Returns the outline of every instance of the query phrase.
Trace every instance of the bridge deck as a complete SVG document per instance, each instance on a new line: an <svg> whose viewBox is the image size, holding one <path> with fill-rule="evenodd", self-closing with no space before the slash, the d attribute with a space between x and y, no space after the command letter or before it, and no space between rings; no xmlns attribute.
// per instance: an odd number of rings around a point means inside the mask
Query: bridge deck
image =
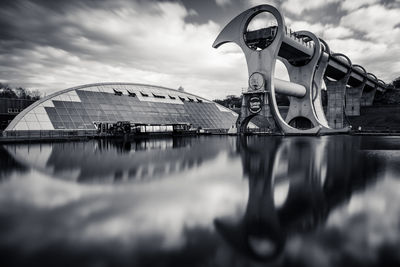
<svg viewBox="0 0 400 267"><path fill-rule="evenodd" d="M286 59L292 62L304 62L311 58L314 52L314 46L306 42L301 38L298 37L296 33L286 29L284 38L278 56ZM245 37L247 44L251 47L262 49L268 46L272 42L276 32L276 26L262 29L245 33ZM328 66L325 73L327 77L337 80L344 76L347 72L350 66L345 60L339 57L333 57L324 52L329 58ZM361 84L364 80L364 74L358 69L353 68L351 74L348 85L355 87ZM382 91L386 88L371 77L367 77L365 88L368 91L374 89L376 85L378 90Z"/></svg>

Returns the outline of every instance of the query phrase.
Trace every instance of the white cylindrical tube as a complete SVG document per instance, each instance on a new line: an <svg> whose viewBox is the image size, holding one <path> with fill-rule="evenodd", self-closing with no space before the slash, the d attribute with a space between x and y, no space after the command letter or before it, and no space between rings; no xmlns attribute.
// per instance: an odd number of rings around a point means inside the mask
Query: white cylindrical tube
<svg viewBox="0 0 400 267"><path fill-rule="evenodd" d="M295 83L290 82L275 78L274 81L275 89L276 93L283 94L296 97L301 98L306 94L306 88L302 85Z"/></svg>

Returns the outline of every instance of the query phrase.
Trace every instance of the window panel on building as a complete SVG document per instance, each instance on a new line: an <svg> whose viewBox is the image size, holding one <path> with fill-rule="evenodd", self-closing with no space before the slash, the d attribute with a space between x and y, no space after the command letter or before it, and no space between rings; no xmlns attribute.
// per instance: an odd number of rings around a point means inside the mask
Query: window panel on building
<svg viewBox="0 0 400 267"><path fill-rule="evenodd" d="M36 114L36 118L37 116L38 121L43 122L50 121L49 116L46 114Z"/></svg>
<svg viewBox="0 0 400 267"><path fill-rule="evenodd" d="M36 122L38 121L36 115L33 113L27 113L24 117L25 121L28 122Z"/></svg>
<svg viewBox="0 0 400 267"><path fill-rule="evenodd" d="M81 117L78 115L72 115L70 116L72 121L72 122L76 123L77 122L83 122Z"/></svg>
<svg viewBox="0 0 400 267"><path fill-rule="evenodd" d="M81 121L79 122L74 122L76 130L77 129L86 129L86 128L83 122Z"/></svg>
<svg viewBox="0 0 400 267"><path fill-rule="evenodd" d="M52 123L50 122L39 122L41 126L42 130L53 130L55 129Z"/></svg>
<svg viewBox="0 0 400 267"><path fill-rule="evenodd" d="M62 122L72 122L72 120L69 115L59 115L61 119Z"/></svg>
<svg viewBox="0 0 400 267"><path fill-rule="evenodd" d="M41 129L40 125L38 121L32 122L34 121L28 121L26 122L28 126L29 131L30 130L41 130Z"/></svg>
<svg viewBox="0 0 400 267"><path fill-rule="evenodd" d="M37 106L33 111L35 112L33 113L40 114L46 114L46 111L44 107L42 106Z"/></svg>
<svg viewBox="0 0 400 267"><path fill-rule="evenodd" d="M65 108L65 106L63 102L64 101L53 100L53 103L56 108Z"/></svg>
<svg viewBox="0 0 400 267"><path fill-rule="evenodd" d="M68 122L64 121L63 123L64 123L66 129L76 129L75 124L72 122Z"/></svg>
<svg viewBox="0 0 400 267"><path fill-rule="evenodd" d="M25 131L29 130L26 122L24 121L19 121L16 125L14 129L15 130L21 131Z"/></svg>
<svg viewBox="0 0 400 267"><path fill-rule="evenodd" d="M69 114L66 108L56 108L57 113L60 115L68 115Z"/></svg>
<svg viewBox="0 0 400 267"><path fill-rule="evenodd" d="M85 124L86 123L91 123L92 121L90 117L91 116L85 115L81 116L81 117Z"/></svg>

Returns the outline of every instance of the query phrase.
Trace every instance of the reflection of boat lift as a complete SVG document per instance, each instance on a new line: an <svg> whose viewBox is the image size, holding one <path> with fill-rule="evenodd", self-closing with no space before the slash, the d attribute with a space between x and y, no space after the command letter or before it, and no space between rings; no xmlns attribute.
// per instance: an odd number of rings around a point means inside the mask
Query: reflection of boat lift
<svg viewBox="0 0 400 267"><path fill-rule="evenodd" d="M215 227L227 242L246 255L257 260L268 261L278 258L284 250L287 236L292 233L302 233L311 231L326 221L330 212L342 203L350 198L352 193L360 189L365 189L367 184L376 178L377 169L374 165L376 161L370 158L371 162L367 163L365 158L361 155L357 154L359 150L359 143L349 143L345 136L338 137L333 140L325 138L315 140L304 137L274 140L254 138L242 136L238 141L238 149L241 153L244 171L249 180L249 197L246 212L239 222L223 218L218 218L214 220ZM277 202L276 194L277 187L288 184L281 201ZM249 144L251 140L258 140L253 144ZM297 152L289 149L296 148Z"/></svg>

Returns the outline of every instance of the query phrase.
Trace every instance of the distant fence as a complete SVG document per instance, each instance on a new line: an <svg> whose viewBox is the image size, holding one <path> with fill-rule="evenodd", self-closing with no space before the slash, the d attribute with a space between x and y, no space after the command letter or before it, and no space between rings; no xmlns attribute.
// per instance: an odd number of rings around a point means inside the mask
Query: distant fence
<svg viewBox="0 0 400 267"><path fill-rule="evenodd" d="M41 130L32 130L30 131L8 131L0 132L0 142L19 142L40 141L63 140L81 139L101 137L102 138L118 136L120 135L104 133L100 133L96 130L51 130L47 131ZM205 129L201 131L194 131L172 132L166 133L168 134L188 134L186 135L202 133L209 134L227 134L228 129ZM126 135L130 137L148 135L166 134L165 132L146 132L142 133L133 133Z"/></svg>
<svg viewBox="0 0 400 267"><path fill-rule="evenodd" d="M228 133L228 129L219 129L205 128L207 129L203 129L204 134L205 133L214 134L226 134ZM202 133L202 131L198 131L201 133Z"/></svg>
<svg viewBox="0 0 400 267"><path fill-rule="evenodd" d="M261 127L257 128L248 128L246 129L246 133L271 133L273 132L270 128L266 127Z"/></svg>

